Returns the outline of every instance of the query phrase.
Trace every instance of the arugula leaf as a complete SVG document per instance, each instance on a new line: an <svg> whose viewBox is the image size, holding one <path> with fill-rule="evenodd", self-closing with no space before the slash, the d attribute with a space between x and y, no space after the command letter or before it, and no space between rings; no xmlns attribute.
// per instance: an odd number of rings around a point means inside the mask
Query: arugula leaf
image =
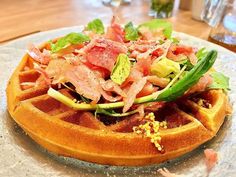
<svg viewBox="0 0 236 177"><path fill-rule="evenodd" d="M172 30L172 24L169 22L164 20L158 19L154 19L150 21L142 24L140 25L139 25L138 29L143 28L141 27L146 27L150 29L152 31L154 31L158 29L163 29L163 33L166 38L171 38Z"/></svg>
<svg viewBox="0 0 236 177"><path fill-rule="evenodd" d="M59 39L55 44L51 44L51 52L54 53L60 51L62 49L67 47L72 44L79 44L90 40L90 38L86 35L82 33L77 33L73 32Z"/></svg>
<svg viewBox="0 0 236 177"><path fill-rule="evenodd" d="M213 72L209 75L211 75L213 79L213 83L207 88L214 89L223 89L225 91L230 90L229 85L229 77L228 77L223 74L219 72Z"/></svg>
<svg viewBox="0 0 236 177"><path fill-rule="evenodd" d="M185 91L186 91L192 86L196 83L198 82L198 81L202 76L204 74L211 68L215 61L217 56L217 52L213 50L209 52L208 52L207 56L206 56L195 65L189 72L184 75L182 79L178 81L171 87L163 92L157 97L156 101L172 101L179 97L183 95Z"/></svg>
<svg viewBox="0 0 236 177"><path fill-rule="evenodd" d="M134 27L132 22L130 22L126 24L124 29L125 33L125 39L129 41L134 41L138 39L139 38L138 29Z"/></svg>
<svg viewBox="0 0 236 177"><path fill-rule="evenodd" d="M129 75L130 74L131 64L127 55L123 54L119 54L119 57L118 55L116 63L112 70L111 76L111 80L116 83L120 85L124 82Z"/></svg>
<svg viewBox="0 0 236 177"><path fill-rule="evenodd" d="M108 116L117 117L121 117L128 116L134 114L138 112L138 110L135 110L124 113L118 113L111 109L106 109L106 110L101 108L97 108L95 112L95 117L97 117L97 114L103 114Z"/></svg>
<svg viewBox="0 0 236 177"><path fill-rule="evenodd" d="M88 23L86 27L86 30L89 30L94 32L98 34L104 34L104 30L105 32L104 27L104 26L101 20L99 19L94 19L94 20Z"/></svg>
<svg viewBox="0 0 236 177"><path fill-rule="evenodd" d="M199 49L197 53L196 54L197 59L198 57L198 60L200 60L206 56L208 52L205 47L200 49Z"/></svg>

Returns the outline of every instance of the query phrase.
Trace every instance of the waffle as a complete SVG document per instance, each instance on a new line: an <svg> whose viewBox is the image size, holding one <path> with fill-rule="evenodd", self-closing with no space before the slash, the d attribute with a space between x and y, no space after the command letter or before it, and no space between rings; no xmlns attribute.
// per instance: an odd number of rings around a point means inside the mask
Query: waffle
<svg viewBox="0 0 236 177"><path fill-rule="evenodd" d="M175 158L195 149L200 145L214 137L222 124L226 115L229 113L229 105L227 95L221 90L210 90L202 93L195 96L183 98L173 103L169 103L155 113L157 121L167 121L167 129L160 128L161 144L163 147L163 151L158 151L149 138L133 132L133 127L141 124L142 120L138 114L123 118L116 118L100 116L95 118L91 112L76 111L66 106L47 95L48 87L39 87L41 86L27 87L20 84L24 82L35 82L40 75L33 67L33 61L27 53L23 58L10 79L7 88L7 94L8 110L13 118L24 130L31 138L43 147L50 151L60 155L76 158L86 161L102 164L132 166L137 166L160 163ZM66 88L58 88L55 86L54 88L73 99L73 94ZM203 103L199 105L199 99Z"/></svg>

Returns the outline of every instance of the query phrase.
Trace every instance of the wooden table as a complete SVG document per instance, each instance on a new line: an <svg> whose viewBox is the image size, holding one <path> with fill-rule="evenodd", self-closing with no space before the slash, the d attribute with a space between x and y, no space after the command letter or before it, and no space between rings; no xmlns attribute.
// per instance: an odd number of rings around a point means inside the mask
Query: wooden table
<svg viewBox="0 0 236 177"><path fill-rule="evenodd" d="M95 18L101 18L105 23L109 23L112 16L112 12L110 8L103 5L101 0L51 0L53 1L45 0L1 0L0 23L0 44L22 36L42 31L58 28L78 25L87 24L87 22ZM194 20L191 17L191 12L179 10L175 12L173 17L169 19L173 24L174 30L190 34L207 40L210 28L205 23ZM149 8L148 0L133 0L130 5L121 6L117 14L118 14L121 23L125 23L132 20L134 23L139 24L152 18L147 15Z"/></svg>

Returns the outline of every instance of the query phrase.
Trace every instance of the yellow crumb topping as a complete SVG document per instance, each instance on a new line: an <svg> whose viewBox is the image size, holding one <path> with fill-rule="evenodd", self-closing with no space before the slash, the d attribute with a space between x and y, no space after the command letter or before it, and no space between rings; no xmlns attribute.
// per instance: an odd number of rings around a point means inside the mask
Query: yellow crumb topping
<svg viewBox="0 0 236 177"><path fill-rule="evenodd" d="M155 120L155 116L153 112L147 114L144 118L145 123L138 126L133 127L133 131L138 134L143 134L147 137L150 138L151 141L159 151L162 151L163 149L162 145L159 143L161 143L160 128L161 127L166 129L167 127L167 122L165 121L160 122Z"/></svg>

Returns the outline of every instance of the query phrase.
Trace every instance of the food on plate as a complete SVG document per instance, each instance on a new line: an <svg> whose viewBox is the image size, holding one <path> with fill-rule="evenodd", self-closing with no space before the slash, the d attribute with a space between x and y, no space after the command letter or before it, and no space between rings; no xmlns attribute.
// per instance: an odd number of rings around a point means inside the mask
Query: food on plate
<svg viewBox="0 0 236 177"><path fill-rule="evenodd" d="M212 68L217 56L217 51L209 51L204 48L200 49L183 44L181 40L172 36L172 28L169 22L155 19L137 26L130 22L122 26L113 18L111 25L105 28L101 20L96 19L88 23L81 32L74 32L45 43L39 47L29 44L27 53L22 59L9 81L7 89L8 110L13 118L36 142L50 151L62 155L102 164L134 166L158 163L175 158L192 150L214 137L222 124L226 115L230 113L230 106L227 94L229 87L229 78Z"/></svg>

